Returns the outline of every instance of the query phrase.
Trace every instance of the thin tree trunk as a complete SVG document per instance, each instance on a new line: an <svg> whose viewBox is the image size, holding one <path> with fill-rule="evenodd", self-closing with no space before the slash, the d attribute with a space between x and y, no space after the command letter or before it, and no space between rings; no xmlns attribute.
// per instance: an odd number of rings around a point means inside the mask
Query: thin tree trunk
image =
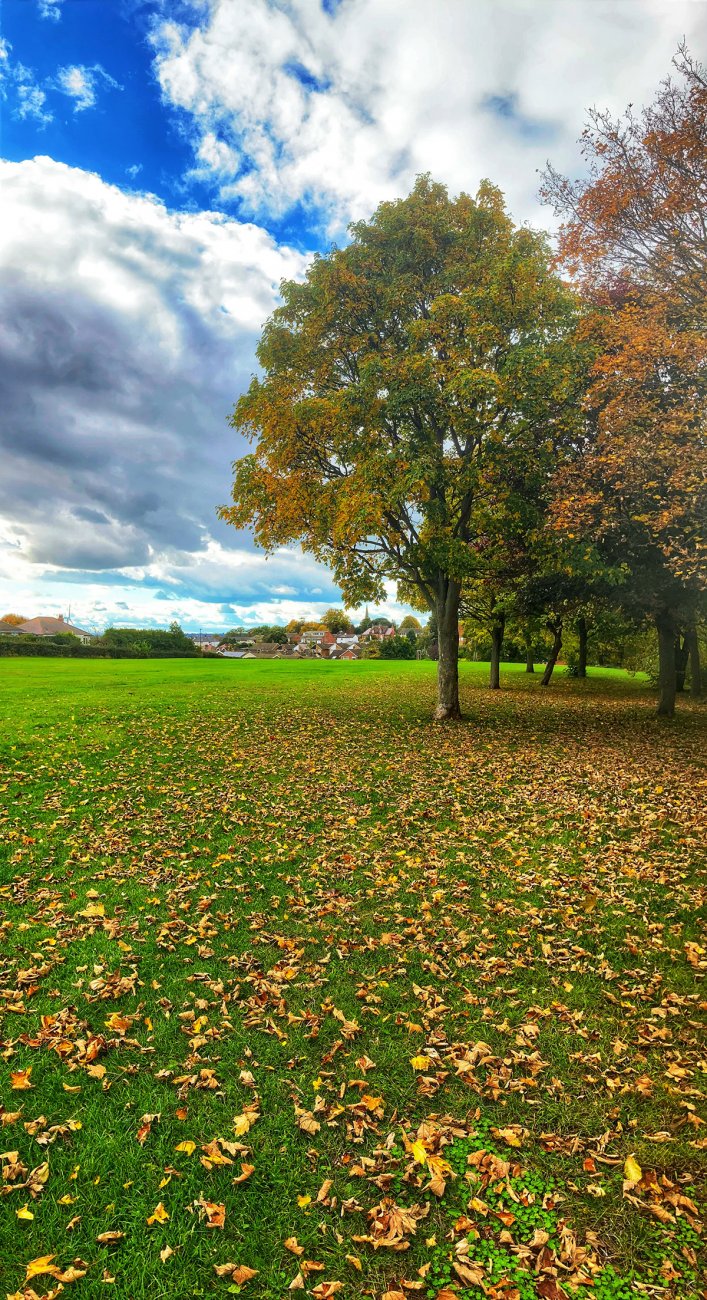
<svg viewBox="0 0 707 1300"><path fill-rule="evenodd" d="M587 674L587 650L588 632L586 620L584 616L580 616L577 621L577 627L579 643L578 670L578 677L582 678L586 678Z"/></svg>
<svg viewBox="0 0 707 1300"><path fill-rule="evenodd" d="M497 620L492 629L492 641L490 671L490 689L500 689L500 664L505 628L505 616L501 614L496 616Z"/></svg>
<svg viewBox="0 0 707 1300"><path fill-rule="evenodd" d="M541 681L541 685L548 686L550 682L562 645L562 639L563 625L561 620L555 623L548 623L549 630L553 633L553 641L552 646Z"/></svg>
<svg viewBox="0 0 707 1300"><path fill-rule="evenodd" d="M679 631L675 639L676 690L680 693L684 691L690 648L687 633L684 634L682 639Z"/></svg>
<svg viewBox="0 0 707 1300"><path fill-rule="evenodd" d="M688 645L690 672L690 693L693 698L699 698L702 692L701 671L698 634L697 628L694 624L688 627L685 638Z"/></svg>
<svg viewBox="0 0 707 1300"><path fill-rule="evenodd" d="M455 720L461 718L458 683L459 617L460 585L448 579L440 579L436 604L436 611L438 630L438 698L434 718L440 721Z"/></svg>
<svg viewBox="0 0 707 1300"><path fill-rule="evenodd" d="M525 672L532 675L535 671L532 646L528 643L526 645L526 665Z"/></svg>
<svg viewBox="0 0 707 1300"><path fill-rule="evenodd" d="M675 622L671 610L663 609L656 617L656 625L658 636L659 666L659 695L656 715L664 717L673 717L675 710L676 682L675 629Z"/></svg>

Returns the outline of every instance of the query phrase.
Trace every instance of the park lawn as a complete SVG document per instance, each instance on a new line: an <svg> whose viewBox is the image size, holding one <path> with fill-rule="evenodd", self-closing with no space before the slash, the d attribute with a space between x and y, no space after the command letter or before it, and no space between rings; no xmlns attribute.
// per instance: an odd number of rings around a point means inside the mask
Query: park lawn
<svg viewBox="0 0 707 1300"><path fill-rule="evenodd" d="M5 660L0 663L0 740L3 831L0 861L0 1109L4 1195L0 1201L0 1293L133 1299L242 1295L274 1300L293 1294L519 1300L644 1295L689 1300L698 1297L707 1126L704 1023L707 946L699 923L704 887L704 727L699 706L686 700L674 724L659 723L647 684L621 673L595 670L585 683L559 673L547 691L515 665L505 667L502 692L487 691L484 665L462 664L463 724L433 725L434 664L422 663Z"/></svg>

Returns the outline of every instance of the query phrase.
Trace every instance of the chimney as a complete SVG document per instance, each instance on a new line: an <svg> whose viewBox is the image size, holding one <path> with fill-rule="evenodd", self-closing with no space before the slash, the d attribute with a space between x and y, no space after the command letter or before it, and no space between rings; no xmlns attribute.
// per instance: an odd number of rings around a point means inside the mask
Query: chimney
<svg viewBox="0 0 707 1300"><path fill-rule="evenodd" d="M57 618L59 622L63 622L64 621L63 614L59 614L57 617Z"/></svg>

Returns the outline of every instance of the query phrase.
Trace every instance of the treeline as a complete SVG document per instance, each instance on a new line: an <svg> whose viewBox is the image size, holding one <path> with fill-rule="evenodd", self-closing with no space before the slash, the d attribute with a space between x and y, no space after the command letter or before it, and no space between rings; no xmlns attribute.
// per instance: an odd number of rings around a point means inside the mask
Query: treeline
<svg viewBox="0 0 707 1300"><path fill-rule="evenodd" d="M549 169L541 193L563 223L555 249L544 234L513 224L498 188L484 181L475 197L450 198L445 187L421 176L407 199L382 204L369 221L354 223L349 244L313 261L304 283L288 282L257 347L261 373L236 405L231 423L255 445L236 465L231 504L220 515L237 527L250 527L266 551L296 541L330 566L349 606L381 599L393 580L401 598L435 616L438 654L438 719L459 718L458 668L460 620L488 643L494 689L505 647L522 643L530 663L542 641L548 649L541 680L547 686L570 634L576 644L576 672L582 676L593 644L611 622L625 642L653 628L660 714L671 716L681 684L701 690L699 629L706 585L707 236L703 214L707 180L707 79L684 48L676 60L679 80L664 82L651 106L618 119L592 111L582 141L588 173L575 183Z"/></svg>

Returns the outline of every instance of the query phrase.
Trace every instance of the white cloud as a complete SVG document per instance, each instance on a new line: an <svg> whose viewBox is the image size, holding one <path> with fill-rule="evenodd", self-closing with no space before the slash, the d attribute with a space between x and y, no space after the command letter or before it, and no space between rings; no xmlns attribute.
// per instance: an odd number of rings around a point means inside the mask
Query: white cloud
<svg viewBox="0 0 707 1300"><path fill-rule="evenodd" d="M39 16L42 18L54 21L59 21L63 0L37 0Z"/></svg>
<svg viewBox="0 0 707 1300"><path fill-rule="evenodd" d="M59 68L56 75L56 88L74 100L74 111L79 112L95 106L97 99L99 85L107 86L117 89L123 89L103 68L99 63L90 67L83 65L71 65Z"/></svg>
<svg viewBox="0 0 707 1300"><path fill-rule="evenodd" d="M46 94L35 78L34 71L20 63L11 66L8 62L5 83L14 87L16 97L13 115L22 120L31 118L44 127L54 119L46 104ZM7 63L7 52L10 46L6 46L3 63Z"/></svg>
<svg viewBox="0 0 707 1300"><path fill-rule="evenodd" d="M114 624L165 626L175 618L188 630L223 630L240 624L251 625L269 622L285 623L294 617L317 619L331 606L342 602L321 568L295 550L283 550L269 558L244 548L232 549L210 540L201 552L179 558L174 564L161 556L143 567L126 568L107 575L72 574L50 564L32 564L22 552L15 529L0 520L0 613L15 611L31 616L41 613L65 613L70 605L74 622L96 630ZM393 615L394 601L384 605L383 612Z"/></svg>
<svg viewBox="0 0 707 1300"><path fill-rule="evenodd" d="M0 517L12 522L2 550L5 575L56 583L64 575L88 582L102 574L175 590L175 599L193 593L208 603L225 598L263 599L271 582L308 586L307 569L300 560L278 560L270 571L242 538L216 521L215 507L229 496L230 463L241 447L225 418L252 372L255 344L262 322L276 303L280 279L303 273L305 257L276 243L262 228L211 212L173 213L152 196L123 192L92 174L43 158L20 163L0 162L4 214L0 229L0 273L4 282L5 309L0 328L0 379L5 415L1 427Z"/></svg>
<svg viewBox="0 0 707 1300"><path fill-rule="evenodd" d="M474 189L487 174L502 186L517 217L548 221L536 200L537 174L549 154L560 167L578 166L577 140L587 108L597 102L616 111L652 96L684 34L700 54L704 33L704 5L686 0L630 0L473 0L346 0L329 15L318 0L292 0L283 6L266 0L213 0L194 6L194 23L187 28L167 17L153 26L157 73L165 100L190 115L197 170L215 177L225 198L240 198L253 213L281 214L298 201L321 208L333 227L369 213L382 199L406 192L415 174L428 170L455 189Z"/></svg>

